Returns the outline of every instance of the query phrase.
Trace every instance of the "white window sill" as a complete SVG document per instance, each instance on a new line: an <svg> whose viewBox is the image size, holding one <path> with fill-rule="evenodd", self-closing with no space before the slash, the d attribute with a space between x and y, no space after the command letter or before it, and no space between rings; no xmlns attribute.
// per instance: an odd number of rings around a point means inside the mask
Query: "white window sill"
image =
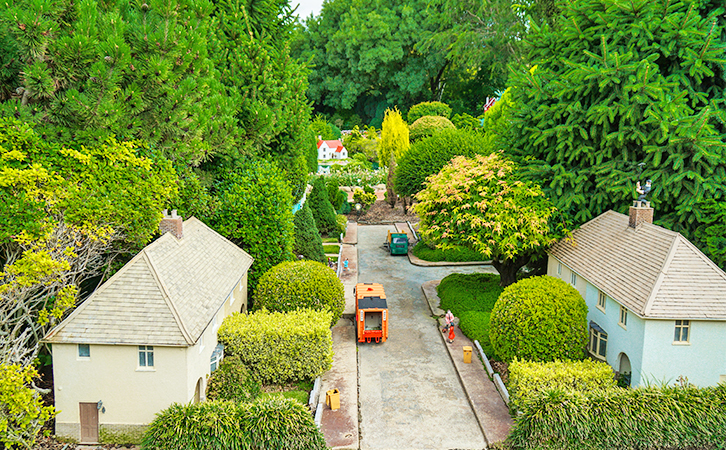
<svg viewBox="0 0 726 450"><path fill-rule="evenodd" d="M593 357L601 361L606 361L606 358L597 354L594 353L588 350L588 354Z"/></svg>
<svg viewBox="0 0 726 450"><path fill-rule="evenodd" d="M690 342L686 341L674 341L672 344L672 345L677 346L690 346Z"/></svg>
<svg viewBox="0 0 726 450"><path fill-rule="evenodd" d="M606 314L605 308L600 306L601 305L596 305L596 308L602 312L604 314Z"/></svg>
<svg viewBox="0 0 726 450"><path fill-rule="evenodd" d="M136 372L154 372L156 371L155 367L138 367L136 370Z"/></svg>
<svg viewBox="0 0 726 450"><path fill-rule="evenodd" d="M89 357L77 357L76 361L89 361L92 359Z"/></svg>
<svg viewBox="0 0 726 450"><path fill-rule="evenodd" d="M618 323L618 324L622 329L627 330L627 329L626 325L622 324L623 323Z"/></svg>

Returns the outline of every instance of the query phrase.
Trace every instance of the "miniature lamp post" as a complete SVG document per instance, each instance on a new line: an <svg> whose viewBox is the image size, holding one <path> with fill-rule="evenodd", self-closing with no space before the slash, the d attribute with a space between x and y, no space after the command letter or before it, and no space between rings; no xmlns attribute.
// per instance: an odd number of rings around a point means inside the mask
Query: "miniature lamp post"
<svg viewBox="0 0 726 450"><path fill-rule="evenodd" d="M360 217L361 211L362 206L361 203L357 203L356 202L355 207L357 214L358 218Z"/></svg>

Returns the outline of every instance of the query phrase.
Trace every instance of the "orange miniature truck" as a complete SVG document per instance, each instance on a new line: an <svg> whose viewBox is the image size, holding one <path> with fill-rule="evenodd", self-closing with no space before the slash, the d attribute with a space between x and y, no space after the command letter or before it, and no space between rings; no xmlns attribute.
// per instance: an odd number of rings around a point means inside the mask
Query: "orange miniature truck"
<svg viewBox="0 0 726 450"><path fill-rule="evenodd" d="M388 336L388 313L386 296L382 285L377 283L358 283L355 288L356 308L356 327L358 342L370 342L375 341L376 343L385 342Z"/></svg>

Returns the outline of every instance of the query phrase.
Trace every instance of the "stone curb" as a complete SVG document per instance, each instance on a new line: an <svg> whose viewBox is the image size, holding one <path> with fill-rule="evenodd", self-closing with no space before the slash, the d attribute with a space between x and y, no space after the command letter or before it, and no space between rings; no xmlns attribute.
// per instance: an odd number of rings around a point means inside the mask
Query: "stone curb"
<svg viewBox="0 0 726 450"><path fill-rule="evenodd" d="M486 411L482 410L478 407L479 403L472 398L472 392L475 386L468 386L472 381L463 376L456 362L457 355L453 354L452 346L446 342L446 337L441 333L440 335L450 357L462 386L488 446L489 446L502 439L492 439L492 436L486 431L488 430L496 435L496 428L491 430L487 419L491 417ZM440 280L428 281L422 285L422 290L432 313L437 318L437 329L440 325L438 321L444 313L435 303L438 299L438 295L434 295L436 286L440 283ZM501 384L501 379L498 374L494 374L494 387L491 394L497 393L501 395L501 400L504 400L504 396L496 383L496 378ZM487 375L491 370L491 365L486 361L485 368L486 372L482 374L481 382L493 382L487 379ZM458 332L457 339L463 338L468 341L457 325L454 329ZM484 355L477 340L472 344L476 346L481 355ZM511 418L507 411L507 417L510 421L511 428ZM509 402L504 402L506 406ZM485 357L481 359L486 360Z"/></svg>

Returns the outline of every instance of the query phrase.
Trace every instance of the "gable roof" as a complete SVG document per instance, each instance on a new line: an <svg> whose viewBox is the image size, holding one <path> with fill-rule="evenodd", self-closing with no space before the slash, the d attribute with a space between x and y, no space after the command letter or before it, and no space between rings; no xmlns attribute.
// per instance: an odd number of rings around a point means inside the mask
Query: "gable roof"
<svg viewBox="0 0 726 450"><path fill-rule="evenodd" d="M324 144L329 148L337 152L338 152L344 149L344 146L340 140L319 140L317 145L319 150L319 148Z"/></svg>
<svg viewBox="0 0 726 450"><path fill-rule="evenodd" d="M188 346L194 344L252 264L251 256L197 219L193 217L183 223L183 237L179 240L170 233L166 233L146 247L99 288L70 315L46 336L45 341L53 343L72 343Z"/></svg>
<svg viewBox="0 0 726 450"><path fill-rule="evenodd" d="M629 227L629 216L610 210L583 225L580 229L574 231L572 240L561 240L550 248L549 253L599 289L640 317L664 319L705 319L726 320L726 274L681 234L646 222L636 228Z"/></svg>

